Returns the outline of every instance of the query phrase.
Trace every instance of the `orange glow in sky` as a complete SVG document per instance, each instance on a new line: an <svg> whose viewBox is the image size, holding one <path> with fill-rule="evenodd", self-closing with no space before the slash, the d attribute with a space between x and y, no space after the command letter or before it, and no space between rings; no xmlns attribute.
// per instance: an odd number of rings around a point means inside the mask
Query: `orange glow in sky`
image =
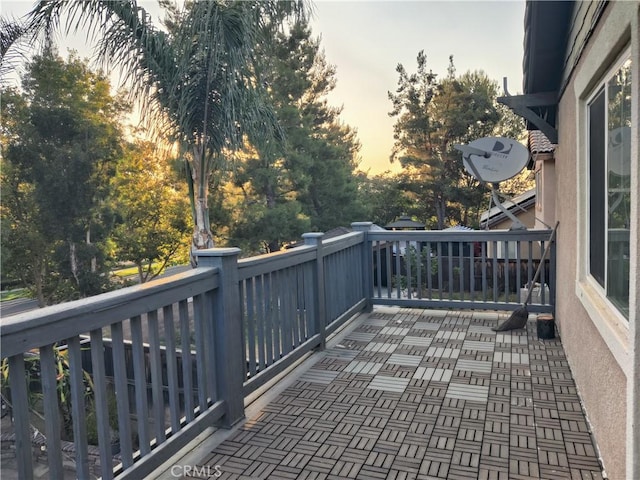
<svg viewBox="0 0 640 480"><path fill-rule="evenodd" d="M393 142L393 119L388 116L391 106L387 92L396 90L398 77L395 68L401 62L409 73L416 71L416 55L423 49L427 57L427 67L440 76L446 75L449 58L453 54L457 73L461 74L469 70L483 70L502 87L503 77L507 77L510 94L522 92L522 78L524 1L406 1L402 0L384 1L363 0L357 1L319 1L313 2L312 31L315 36L319 36L328 62L336 67L337 86L328 99L332 105L344 107L340 120L357 130L359 140L362 144L360 169L375 174L388 170L399 170L399 164L390 164L389 159ZM0 15L18 17L28 12L33 4L30 0L21 1L1 0ZM64 56L67 48L76 49L82 57L91 57L84 35L80 34L60 42L60 52ZM160 11L155 0L138 0L157 20Z"/></svg>

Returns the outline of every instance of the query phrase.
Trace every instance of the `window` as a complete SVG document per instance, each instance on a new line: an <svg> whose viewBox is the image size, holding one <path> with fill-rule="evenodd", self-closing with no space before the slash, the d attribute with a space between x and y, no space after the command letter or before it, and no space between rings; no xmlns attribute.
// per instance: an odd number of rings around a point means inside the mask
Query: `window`
<svg viewBox="0 0 640 480"><path fill-rule="evenodd" d="M631 181L631 61L628 55L626 59L615 67L605 79L588 103L589 209L589 273L602 288L613 305L628 319L629 315L629 273L630 259Z"/></svg>

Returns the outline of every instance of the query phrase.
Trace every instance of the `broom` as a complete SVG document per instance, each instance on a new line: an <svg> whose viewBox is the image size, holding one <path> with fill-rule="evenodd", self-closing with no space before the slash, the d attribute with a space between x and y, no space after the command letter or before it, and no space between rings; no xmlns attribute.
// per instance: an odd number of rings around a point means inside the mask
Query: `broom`
<svg viewBox="0 0 640 480"><path fill-rule="evenodd" d="M497 332L523 328L526 324L529 314L527 306L530 300L534 285L538 279L541 271L542 266L553 242L559 222L557 222L552 231L548 242L543 252L542 257L534 275L533 279L530 284L524 302L521 307L513 311L509 318L500 325L491 329Z"/></svg>

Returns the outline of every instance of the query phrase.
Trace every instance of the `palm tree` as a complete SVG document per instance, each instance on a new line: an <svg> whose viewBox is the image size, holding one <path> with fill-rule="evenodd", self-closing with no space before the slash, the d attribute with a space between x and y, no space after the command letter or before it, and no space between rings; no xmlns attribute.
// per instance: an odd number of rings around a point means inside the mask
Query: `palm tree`
<svg viewBox="0 0 640 480"><path fill-rule="evenodd" d="M0 18L0 79L6 78L7 74L13 70L18 62L22 59L24 48L23 40L26 32L26 28L24 24L18 20L4 18Z"/></svg>
<svg viewBox="0 0 640 480"><path fill-rule="evenodd" d="M207 197L210 177L223 168L229 153L241 147L246 136L257 132L278 138L280 130L272 110L265 99L261 82L256 73L254 47L264 39L264 34L278 28L289 15L306 15L306 6L301 0L282 2L275 0L227 1L223 0L187 1L181 9L167 1L160 2L167 9L166 32L154 26L149 15L135 0L42 0L29 13L27 29L34 37L44 32L48 39L54 31L62 29L64 33L81 28L94 32L98 40L98 59L104 66L119 67L135 98L141 102L143 116L153 125L176 141L186 165L194 227L192 247L196 249L213 247L213 237L210 229Z"/></svg>

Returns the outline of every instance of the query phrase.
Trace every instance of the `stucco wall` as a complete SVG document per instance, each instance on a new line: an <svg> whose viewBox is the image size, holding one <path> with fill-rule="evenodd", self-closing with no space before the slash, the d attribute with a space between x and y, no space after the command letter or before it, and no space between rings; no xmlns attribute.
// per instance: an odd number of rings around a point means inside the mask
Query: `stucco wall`
<svg viewBox="0 0 640 480"><path fill-rule="evenodd" d="M557 152L556 169L558 176L556 219L560 222L557 234L557 261L556 320L564 348L590 421L610 479L625 480L626 384L626 376L609 350L575 293L577 238L577 202L575 162L571 148L559 148ZM563 128L561 140L562 145L571 145L575 140L575 132ZM571 110L569 104L560 107L560 118L570 118Z"/></svg>
<svg viewBox="0 0 640 480"><path fill-rule="evenodd" d="M577 262L581 262L579 236L583 226L580 214L586 209L578 203L585 200L584 193L580 191L580 178L584 178L584 173L579 171L586 165L580 157L579 130L581 126L579 104L579 97L584 95L584 71L582 75L582 84L577 87L575 79L581 75L581 70L598 73L593 64L595 58L590 55L594 42L603 42L601 28L609 21L611 12L618 7L613 4L607 9L562 97L559 109L559 145L556 151L556 217L560 223L557 246L557 296L556 319L562 341L579 391L584 403L609 478L613 480L625 480L628 476L625 471L627 414L626 406L627 388L626 375L577 295L576 285L578 270Z"/></svg>

